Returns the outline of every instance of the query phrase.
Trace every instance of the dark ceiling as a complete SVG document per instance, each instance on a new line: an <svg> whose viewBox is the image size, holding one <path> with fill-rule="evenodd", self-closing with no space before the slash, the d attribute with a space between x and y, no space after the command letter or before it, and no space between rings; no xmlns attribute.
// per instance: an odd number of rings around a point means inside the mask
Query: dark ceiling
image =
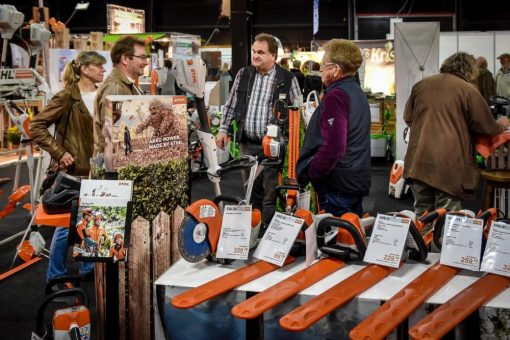
<svg viewBox="0 0 510 340"><path fill-rule="evenodd" d="M404 21L441 21L441 31L471 31L510 30L510 1L485 0L483 5L479 2L455 0L355 0L320 0L319 12L320 22L316 40L326 40L332 38L354 38L354 26L351 19L354 12L359 16L357 31L359 39L382 39L389 31L389 17L399 12ZM146 30L156 32L177 32L199 34L205 42L215 28L219 28L220 32L213 36L210 43L214 45L231 43L231 27L227 18L219 19L221 0L179 0L153 1L118 0L114 4L145 10L146 16ZM312 37L312 14L313 0L231 0L243 2L252 14L253 33L267 32L278 36L285 46L291 48L309 48ZM69 24L72 33L87 33L91 31L106 31L106 0L88 0L90 5L87 11L77 12ZM60 0L45 0L44 5L50 8L50 16L62 21L67 21L78 1ZM30 0L11 0L3 3L15 5L17 9L25 14L27 21L31 16L33 6L38 6L38 1Z"/></svg>

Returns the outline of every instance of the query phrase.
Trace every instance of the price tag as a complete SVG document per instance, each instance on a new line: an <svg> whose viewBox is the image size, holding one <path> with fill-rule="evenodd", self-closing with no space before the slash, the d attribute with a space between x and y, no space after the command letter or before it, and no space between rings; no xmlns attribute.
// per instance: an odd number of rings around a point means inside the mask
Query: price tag
<svg viewBox="0 0 510 340"><path fill-rule="evenodd" d="M296 238L299 231L304 223L303 219L289 215L283 214L277 212L271 221L253 256L256 258L272 263L279 266L282 266L290 251L292 245Z"/></svg>
<svg viewBox="0 0 510 340"><path fill-rule="evenodd" d="M245 260L248 258L251 230L251 225L252 209L251 205L226 205L224 211L222 222L221 231L216 256L217 258L240 259Z"/></svg>
<svg viewBox="0 0 510 340"><path fill-rule="evenodd" d="M483 271L510 277L510 224L499 222L493 222L488 238L487 243L482 262L481 269Z"/></svg>
<svg viewBox="0 0 510 340"><path fill-rule="evenodd" d="M310 210L310 199L311 195L310 191L304 191L306 192L299 193L298 204L298 209Z"/></svg>
<svg viewBox="0 0 510 340"><path fill-rule="evenodd" d="M317 257L318 254L317 239L316 231L321 220L325 218L332 217L332 214L326 213L327 214L312 215L313 222L311 226L308 227L305 231L305 238L306 250L305 263L306 267L310 266L314 261Z"/></svg>
<svg viewBox="0 0 510 340"><path fill-rule="evenodd" d="M477 271L479 270L480 262L481 245L483 229L483 221L480 219L476 219L463 216L446 215L444 228L443 243L441 254L440 263L454 267Z"/></svg>
<svg viewBox="0 0 510 340"><path fill-rule="evenodd" d="M378 214L374 225L372 235L363 261L371 263L397 268L399 267L405 244L411 221L411 219L407 218Z"/></svg>

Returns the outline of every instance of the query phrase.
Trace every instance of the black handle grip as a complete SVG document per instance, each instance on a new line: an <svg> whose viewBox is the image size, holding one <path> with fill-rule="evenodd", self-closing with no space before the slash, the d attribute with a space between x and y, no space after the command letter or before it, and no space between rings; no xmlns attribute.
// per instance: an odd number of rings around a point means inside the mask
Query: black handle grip
<svg viewBox="0 0 510 340"><path fill-rule="evenodd" d="M221 175L231 171L241 169L245 169L249 168L253 166L257 160L253 157L243 157L241 158L236 160L232 160L223 164L222 163L222 167L217 171L217 173L220 177Z"/></svg>
<svg viewBox="0 0 510 340"><path fill-rule="evenodd" d="M336 227L340 229L346 230L354 239L357 251L353 251L358 255L359 259L363 259L364 255L366 251L366 246L363 238L360 234L357 228L349 222L338 218L332 217L328 217L320 221L317 227L317 245L320 250L325 253L331 256L336 257L338 256L338 253L333 245L327 245L325 238L328 227Z"/></svg>
<svg viewBox="0 0 510 340"><path fill-rule="evenodd" d="M293 184L289 185L281 185L276 187L276 193L279 199L284 201L286 199L284 195L283 196L283 191L288 190L295 190L299 191L300 189L299 185L297 184Z"/></svg>
<svg viewBox="0 0 510 340"><path fill-rule="evenodd" d="M45 310L48 304L54 300L55 298L67 296L80 296L82 305L87 306L89 302L87 295L83 289L79 288L74 288L58 291L47 296L43 302L40 306L37 312L36 321L36 331L37 335L41 336L44 334L43 323L43 318Z"/></svg>
<svg viewBox="0 0 510 340"><path fill-rule="evenodd" d="M217 205L221 202L226 202L230 203L239 204L243 201L241 198L230 196L218 195L220 196L215 197L213 201L213 203Z"/></svg>

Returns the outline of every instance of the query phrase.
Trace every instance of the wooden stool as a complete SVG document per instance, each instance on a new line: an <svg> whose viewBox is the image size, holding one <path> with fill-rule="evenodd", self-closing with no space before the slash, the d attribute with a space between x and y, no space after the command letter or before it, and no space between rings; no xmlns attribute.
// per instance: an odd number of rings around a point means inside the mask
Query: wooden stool
<svg viewBox="0 0 510 340"><path fill-rule="evenodd" d="M491 207L500 207L500 203L496 206L494 197L495 189L510 189L510 170L482 170L481 175L486 181L483 194L482 203L482 210L485 210ZM508 216L508 211L504 211L504 214Z"/></svg>

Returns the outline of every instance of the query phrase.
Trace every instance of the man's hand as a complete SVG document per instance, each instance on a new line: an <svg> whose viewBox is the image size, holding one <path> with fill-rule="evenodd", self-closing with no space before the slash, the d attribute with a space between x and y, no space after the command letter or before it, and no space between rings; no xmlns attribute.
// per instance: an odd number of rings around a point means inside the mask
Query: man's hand
<svg viewBox="0 0 510 340"><path fill-rule="evenodd" d="M71 166L75 162L74 158L70 153L66 151L61 157L59 160L59 168L64 169L65 169Z"/></svg>
<svg viewBox="0 0 510 340"><path fill-rule="evenodd" d="M217 136L216 140L216 144L220 149L224 150L228 142L228 138L226 133L222 131L220 131Z"/></svg>
<svg viewBox="0 0 510 340"><path fill-rule="evenodd" d="M509 121L507 117L505 116L502 117L497 120L498 124L502 125L506 129L508 129L509 125Z"/></svg>

